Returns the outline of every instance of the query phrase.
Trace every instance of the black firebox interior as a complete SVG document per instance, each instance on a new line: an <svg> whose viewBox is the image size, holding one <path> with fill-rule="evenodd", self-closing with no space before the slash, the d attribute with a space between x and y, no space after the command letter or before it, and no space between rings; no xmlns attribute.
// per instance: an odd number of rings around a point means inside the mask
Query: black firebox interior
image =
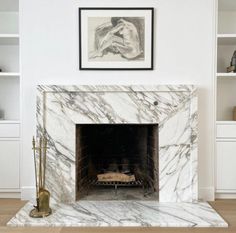
<svg viewBox="0 0 236 233"><path fill-rule="evenodd" d="M106 192L114 192L114 187L119 190L120 185L123 189L127 186L127 193L133 185L137 189L142 190L143 194L147 196L151 193L158 193L158 125L156 124L78 124L76 127L76 188L77 200L83 199L83 197L90 195L90 191L94 192L102 187L106 187ZM105 174L110 172L129 175L133 175L135 178L135 182L98 182L98 174Z"/></svg>

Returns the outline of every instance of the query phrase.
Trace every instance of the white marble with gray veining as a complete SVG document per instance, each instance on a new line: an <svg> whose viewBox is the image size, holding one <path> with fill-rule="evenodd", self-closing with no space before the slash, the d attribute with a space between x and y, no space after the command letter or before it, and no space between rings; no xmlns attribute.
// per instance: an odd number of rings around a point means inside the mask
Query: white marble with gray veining
<svg viewBox="0 0 236 233"><path fill-rule="evenodd" d="M197 104L196 87L189 85L182 85L174 86L166 85L164 86L38 86L37 103L37 130L38 136L44 132L49 140L49 149L47 162L46 185L51 194L53 202L51 205L53 212L51 216L41 219L34 219L29 217L29 212L33 208L33 204L29 202L8 222L8 226L53 226L58 227L75 226L108 226L113 227L117 226L166 227L227 227L227 224L208 203L198 202L197 173ZM104 123L116 124L137 123L141 124L152 123L159 124L159 201L138 201L134 200L124 201L75 201L75 167L76 125L85 123L97 124ZM159 105L153 105L156 100Z"/></svg>
<svg viewBox="0 0 236 233"><path fill-rule="evenodd" d="M196 87L189 85L181 85L173 86L169 85L159 86L43 86L38 86L37 103L37 129L38 135L45 131L49 140L49 144L46 185L52 196L56 201L64 203L75 202L75 136L76 124L90 123L94 124L105 123L115 124L118 123L138 123L142 124L149 123L157 123L159 127L159 202L190 202L198 200L197 177L197 104ZM159 105L153 105L156 100Z"/></svg>
<svg viewBox="0 0 236 233"><path fill-rule="evenodd" d="M28 202L8 223L7 226L29 226L72 227L77 227L81 226L92 227L98 226L109 227L128 227L132 226L141 227L227 227L228 225L215 211L208 203L161 203L150 201L81 201L71 204L52 204L53 215L42 219L34 219L28 216L33 204Z"/></svg>

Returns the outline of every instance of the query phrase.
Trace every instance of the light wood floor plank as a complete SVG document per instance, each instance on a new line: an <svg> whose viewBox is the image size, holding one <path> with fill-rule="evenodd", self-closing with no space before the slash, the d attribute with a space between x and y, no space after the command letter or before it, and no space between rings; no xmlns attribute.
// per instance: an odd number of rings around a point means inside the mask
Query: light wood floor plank
<svg viewBox="0 0 236 233"><path fill-rule="evenodd" d="M19 200L20 199L0 199L0 216L3 215L13 215L27 202L23 201Z"/></svg>

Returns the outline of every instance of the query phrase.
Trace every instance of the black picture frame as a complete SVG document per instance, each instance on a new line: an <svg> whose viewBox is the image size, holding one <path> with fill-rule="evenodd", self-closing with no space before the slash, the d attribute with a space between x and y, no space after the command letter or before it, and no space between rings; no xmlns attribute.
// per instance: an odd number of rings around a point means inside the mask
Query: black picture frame
<svg viewBox="0 0 236 233"><path fill-rule="evenodd" d="M79 8L79 13L78 11L79 17L79 69L82 70L154 70L154 53L153 49L154 45L154 8L150 7L146 8L134 8L128 7L110 8L112 7L104 8L97 8L92 7L88 8ZM95 61L95 62L88 61L90 58L85 62L85 55L89 57L88 54L88 50L86 54L86 45L85 41L86 39L86 35L83 35L83 32L86 26L83 25L90 25L84 22L84 17L83 13L86 14L86 13L90 15L91 11L100 12L101 14L103 10L105 14L109 11L122 12L127 12L123 14L128 18L127 10L128 11L138 12L139 11L147 14L148 19L147 20L149 24L148 32L151 32L146 35L146 17L143 21L145 26L145 30L144 37L143 49L145 46L145 54L143 60L145 61L143 62L144 66L142 68L142 62L138 60L134 62L134 60L124 61L124 67L121 66L122 61ZM110 18L119 18L116 16L110 16ZM145 44L148 37L148 46ZM132 62L136 65L132 68ZM148 48L148 54L147 56L146 47ZM135 16L131 16L134 18L139 18ZM98 17L103 17L102 14ZM89 33L87 27L87 34ZM119 56L123 59L125 57ZM86 17L87 20L90 17ZM89 38L90 38L88 34L87 36ZM106 66L107 63L107 68ZM94 62L94 66L93 65Z"/></svg>

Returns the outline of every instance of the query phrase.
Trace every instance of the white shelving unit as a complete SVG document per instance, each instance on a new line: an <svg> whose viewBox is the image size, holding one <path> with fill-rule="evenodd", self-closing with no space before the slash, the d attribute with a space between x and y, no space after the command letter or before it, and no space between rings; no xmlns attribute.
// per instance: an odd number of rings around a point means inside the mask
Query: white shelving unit
<svg viewBox="0 0 236 233"><path fill-rule="evenodd" d="M1 0L0 5L0 68L3 72L0 72L0 120L19 120L20 104L19 100L20 98L20 92L19 94L20 86L19 59L19 42L20 38L19 33L19 4L18 0Z"/></svg>
<svg viewBox="0 0 236 233"><path fill-rule="evenodd" d="M233 54L236 49L236 0L218 0L218 21L217 44L217 69L216 73L217 85L217 121L229 121L233 120L233 109L236 104L236 73L226 73L226 69L230 64L231 58Z"/></svg>
<svg viewBox="0 0 236 233"><path fill-rule="evenodd" d="M20 197L20 179L19 175L20 161L20 87L21 80L19 64L19 45L20 41L19 28L19 0L1 0L0 3L0 68L3 72L0 72L0 197Z"/></svg>
<svg viewBox="0 0 236 233"><path fill-rule="evenodd" d="M216 78L216 89L217 94L216 99L216 196L226 197L233 194L236 195L236 168L235 170L236 162L236 121L233 121L233 109L236 104L236 73L226 73L226 69L230 64L231 58L236 48L236 0L218 0L218 29L216 37L217 45L217 61L215 78Z"/></svg>

